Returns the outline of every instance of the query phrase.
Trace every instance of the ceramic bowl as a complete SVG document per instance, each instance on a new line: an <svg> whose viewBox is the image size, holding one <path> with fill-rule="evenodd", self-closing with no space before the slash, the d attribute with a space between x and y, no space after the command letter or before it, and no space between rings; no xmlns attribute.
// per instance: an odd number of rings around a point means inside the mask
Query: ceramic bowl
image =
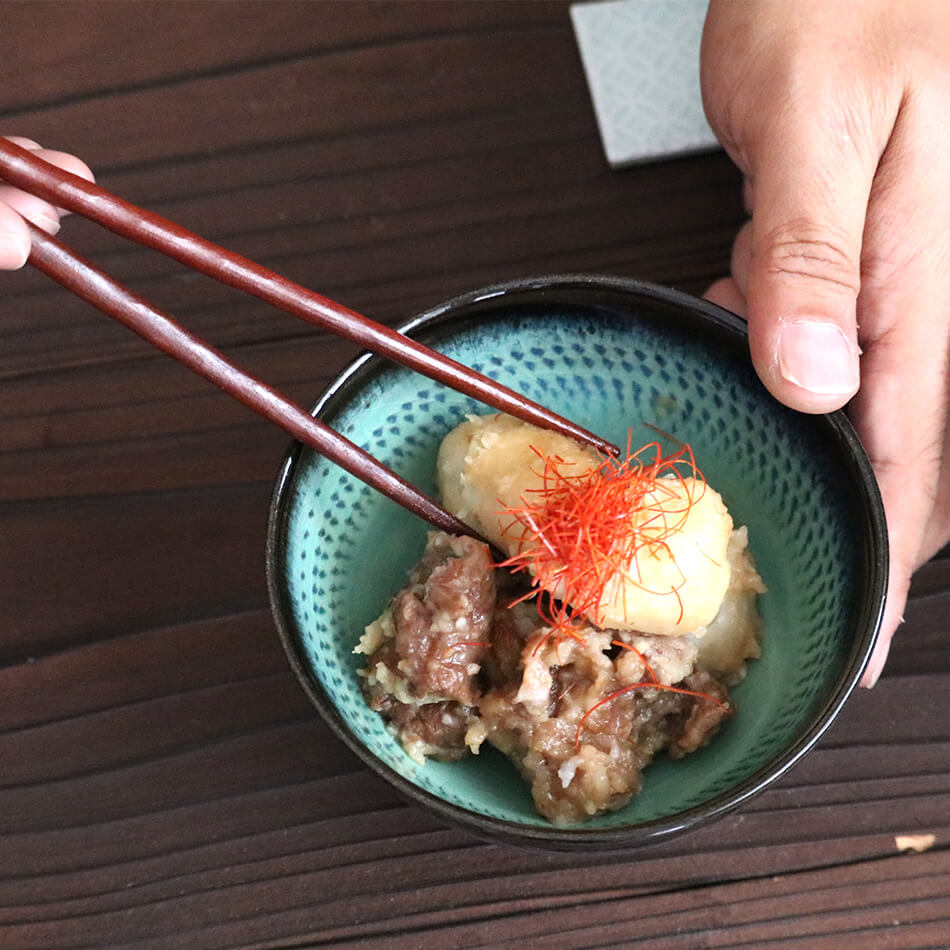
<svg viewBox="0 0 950 950"><path fill-rule="evenodd" d="M881 500L867 459L845 415L805 416L777 404L759 382L749 361L744 322L704 301L668 289L624 279L568 276L524 280L488 288L449 301L404 325L404 331L621 445L632 427L635 446L656 437L644 421L690 444L709 483L720 491L737 524L747 524L754 558L769 591L759 600L764 623L763 654L733 694L739 710L709 747L677 763L660 757L645 771L643 791L626 808L571 828L554 827L535 813L527 787L507 760L490 749L461 763L413 762L362 698L353 650L366 624L379 614L421 552L428 526L306 448L292 446L279 475L272 503L267 558L274 616L288 656L306 692L340 738L374 771L438 816L495 840L560 849L620 848L661 838L722 815L772 784L818 741L855 687L872 649L882 611L887 571L887 545ZM432 495L435 459L441 438L468 414L492 411L471 399L376 357L364 356L352 364L319 400L314 414Z"/></svg>

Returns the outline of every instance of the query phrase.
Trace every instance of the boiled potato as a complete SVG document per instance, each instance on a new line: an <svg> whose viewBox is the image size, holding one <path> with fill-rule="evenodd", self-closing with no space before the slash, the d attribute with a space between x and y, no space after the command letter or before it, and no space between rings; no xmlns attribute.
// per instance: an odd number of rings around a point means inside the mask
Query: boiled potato
<svg viewBox="0 0 950 950"><path fill-rule="evenodd" d="M696 631L699 652L697 664L731 685L741 679L746 669L746 660L760 657L762 624L757 605L757 596L766 592L765 586L753 563L748 550L748 531L743 525L732 533L727 554L731 569L730 582L717 615L707 627Z"/></svg>
<svg viewBox="0 0 950 950"><path fill-rule="evenodd" d="M599 604L588 612L591 619L601 626L660 635L682 635L706 626L714 619L729 583L730 571L727 549L734 525L719 493L691 478L664 478L648 496L646 509L631 511L629 517L644 543L623 571L618 571L605 582ZM501 414L468 419L445 437L439 453L437 476L443 503L452 512L509 555L517 554L534 542L523 538L515 516L506 511L531 501L543 487L544 464L538 455L558 459L561 474L579 474L602 462L596 451L583 447L564 437ZM662 520L679 525L684 511L686 515L678 529L670 533ZM556 586L551 592L559 598L565 595Z"/></svg>

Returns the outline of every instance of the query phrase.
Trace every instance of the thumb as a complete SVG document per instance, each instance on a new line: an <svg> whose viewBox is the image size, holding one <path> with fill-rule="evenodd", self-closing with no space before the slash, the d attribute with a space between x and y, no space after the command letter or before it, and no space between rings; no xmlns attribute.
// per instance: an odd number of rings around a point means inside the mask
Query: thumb
<svg viewBox="0 0 950 950"><path fill-rule="evenodd" d="M827 412L842 407L859 388L859 350L857 339L856 306L859 289L862 236L874 169L873 163L863 161L857 150L826 145L831 137L808 125L800 129L781 128L760 146L761 162L750 162L752 213L747 295L750 344L754 364L764 383L781 402L805 412Z"/></svg>

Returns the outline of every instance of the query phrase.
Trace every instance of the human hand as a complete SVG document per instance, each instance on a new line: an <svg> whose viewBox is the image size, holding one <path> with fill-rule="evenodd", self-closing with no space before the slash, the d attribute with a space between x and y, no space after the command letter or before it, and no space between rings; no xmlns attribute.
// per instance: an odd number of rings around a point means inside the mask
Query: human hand
<svg viewBox="0 0 950 950"><path fill-rule="evenodd" d="M0 182L0 270L13 270L24 266L30 251L31 240L24 218L51 234L55 234L59 231L61 217L67 213L43 200ZM9 135L7 140L36 153L39 157L68 171L91 181L94 177L88 167L79 159L66 153L44 149L33 140Z"/></svg>
<svg viewBox="0 0 950 950"><path fill-rule="evenodd" d="M711 126L746 178L746 205L751 217L735 240L730 277L711 286L708 298L748 317L752 359L765 385L780 401L805 412L827 412L846 405L877 474L888 520L891 574L880 638L861 685L876 683L903 612L912 572L950 539L950 459L947 431L950 330L950 180L944 166L950 123L950 5L940 0L797 0L785 2L711 0L700 57L704 100Z"/></svg>

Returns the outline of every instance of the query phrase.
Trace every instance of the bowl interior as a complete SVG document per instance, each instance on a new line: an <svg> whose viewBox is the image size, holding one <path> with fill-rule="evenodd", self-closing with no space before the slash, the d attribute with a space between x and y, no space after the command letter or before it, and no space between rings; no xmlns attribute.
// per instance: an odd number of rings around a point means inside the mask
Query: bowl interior
<svg viewBox="0 0 950 950"><path fill-rule="evenodd" d="M608 829L668 830L733 806L786 769L818 736L854 685L870 649L883 596L882 519L861 451L843 418L801 416L782 407L768 395L751 370L739 321L706 304L641 285L564 282L471 296L423 318L408 332L452 356L621 445L631 429L635 448L657 437L645 422L690 445L708 482L721 493L736 523L748 525L752 553L769 591L759 600L765 628L762 659L753 663L746 681L734 691L739 711L709 747L677 763L661 757L645 772L644 790L626 808L574 829L554 829L535 813L527 788L507 760L490 750L458 764L413 763L363 700L356 672L361 660L352 651L365 625L378 615L422 550L428 526L308 449L292 453L274 498L270 566L275 612L292 659L313 699L345 739L379 772L452 816L491 829L493 822L566 841ZM322 419L427 492L434 494L434 465L440 439L468 414L492 410L410 371L369 358L348 372L318 408ZM683 307L700 308L703 320Z"/></svg>

